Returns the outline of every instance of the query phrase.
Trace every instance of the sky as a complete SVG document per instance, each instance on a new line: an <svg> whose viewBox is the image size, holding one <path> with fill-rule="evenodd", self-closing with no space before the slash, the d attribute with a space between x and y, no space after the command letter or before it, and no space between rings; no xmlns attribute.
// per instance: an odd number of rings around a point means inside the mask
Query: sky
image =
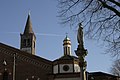
<svg viewBox="0 0 120 80"><path fill-rule="evenodd" d="M0 3L0 42L8 45L19 49L20 47L20 33L23 33L25 26L28 14L30 12L33 30L35 32L36 36L36 55L37 55L46 59L53 61L63 55L63 39L65 38L66 34L67 33L68 33L68 37L71 39L72 47L72 55L76 56L74 50L76 50L78 45L76 37L77 33L77 29L69 27L67 24L67 26L63 25L60 24L60 19L56 16L58 16L58 6L57 8L58 2L55 0L1 0ZM108 72L106 73L110 72L110 68L112 64L113 59L107 54L103 54L103 53L105 50L103 44L102 46L100 41L91 40L86 38L85 37L84 42L85 47L88 51L88 54L86 58L87 64L87 71L92 72L99 71Z"/></svg>

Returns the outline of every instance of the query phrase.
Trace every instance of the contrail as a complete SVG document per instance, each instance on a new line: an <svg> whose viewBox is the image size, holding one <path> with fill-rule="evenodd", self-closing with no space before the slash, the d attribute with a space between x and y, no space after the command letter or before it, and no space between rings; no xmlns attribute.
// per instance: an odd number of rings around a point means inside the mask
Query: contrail
<svg viewBox="0 0 120 80"><path fill-rule="evenodd" d="M21 34L18 32L0 32L0 34Z"/></svg>
<svg viewBox="0 0 120 80"><path fill-rule="evenodd" d="M57 37L61 36L65 36L63 35L55 34L43 33L35 33L35 35L42 36L51 36L55 37L54 36L56 37L59 36ZM18 32L0 32L1 35L1 33L6 34L21 34Z"/></svg>
<svg viewBox="0 0 120 80"><path fill-rule="evenodd" d="M34 33L37 35L48 36L65 36L63 35L53 34L41 33Z"/></svg>

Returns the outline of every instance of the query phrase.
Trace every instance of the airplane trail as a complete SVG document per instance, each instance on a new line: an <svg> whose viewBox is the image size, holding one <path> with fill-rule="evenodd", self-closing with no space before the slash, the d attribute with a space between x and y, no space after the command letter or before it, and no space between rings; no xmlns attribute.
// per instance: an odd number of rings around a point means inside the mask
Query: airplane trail
<svg viewBox="0 0 120 80"><path fill-rule="evenodd" d="M57 37L61 36L65 36L63 35L56 34L46 33L35 33L35 35L42 36L51 36L55 37L54 36L56 37L59 36ZM18 32L0 32L0 34L21 34Z"/></svg>

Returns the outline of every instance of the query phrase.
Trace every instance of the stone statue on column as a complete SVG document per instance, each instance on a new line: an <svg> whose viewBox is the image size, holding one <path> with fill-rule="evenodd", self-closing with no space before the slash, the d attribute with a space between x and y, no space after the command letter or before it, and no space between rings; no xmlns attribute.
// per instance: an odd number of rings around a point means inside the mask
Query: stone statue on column
<svg viewBox="0 0 120 80"><path fill-rule="evenodd" d="M80 69L80 80L86 80L86 75L85 72L86 74L86 70L87 62L85 60L85 56L87 56L87 51L84 47L83 36L83 30L82 25L80 22L79 25L77 36L78 46L77 50L75 50L76 55L78 56Z"/></svg>
<svg viewBox="0 0 120 80"><path fill-rule="evenodd" d="M83 33L82 29L83 31L82 24L80 22L79 25L77 36L77 40L79 44L79 45L83 45Z"/></svg>

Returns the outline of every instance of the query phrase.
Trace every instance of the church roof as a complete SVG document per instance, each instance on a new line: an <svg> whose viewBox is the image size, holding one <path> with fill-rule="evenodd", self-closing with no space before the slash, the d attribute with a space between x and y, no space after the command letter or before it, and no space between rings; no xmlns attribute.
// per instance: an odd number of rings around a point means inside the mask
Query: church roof
<svg viewBox="0 0 120 80"><path fill-rule="evenodd" d="M69 55L65 55L61 57L60 56L59 60L78 60L78 58L74 56Z"/></svg>
<svg viewBox="0 0 120 80"><path fill-rule="evenodd" d="M24 34L34 33L32 28L32 24L30 18L30 14L28 14L27 22L26 23L24 31Z"/></svg>
<svg viewBox="0 0 120 80"><path fill-rule="evenodd" d="M17 53L18 56L23 56L30 59L34 62L34 61L39 63L43 63L49 66L53 65L52 64L52 61L46 59L38 56L36 55L32 55L24 51L22 51L18 49L7 45L0 42L0 52L3 51L7 54L10 55L14 55L12 54ZM21 58L21 60L22 60L22 59Z"/></svg>
<svg viewBox="0 0 120 80"><path fill-rule="evenodd" d="M89 75L93 75L100 76L106 76L104 75L111 76L115 76L115 75L103 72L90 72Z"/></svg>
<svg viewBox="0 0 120 80"><path fill-rule="evenodd" d="M62 64L73 64L73 62L77 62L78 64L79 60L77 57L69 55L65 55L53 61L53 65Z"/></svg>
<svg viewBox="0 0 120 80"><path fill-rule="evenodd" d="M87 74L90 74L88 75L92 77L97 76L104 76L115 77L113 78L117 77L120 78L120 77L115 75L103 72L90 72Z"/></svg>
<svg viewBox="0 0 120 80"><path fill-rule="evenodd" d="M12 71L13 61L15 60L14 66L15 64L16 66L14 67L18 69L16 70L15 71L17 75L16 76L16 80L25 80L30 79L33 75L34 79L38 80L35 78L40 78L42 80L48 80L47 76L48 77L47 73L48 74L52 74L52 61L50 61L48 60L35 55L30 54L24 51L22 51L13 47L6 45L2 43L0 43L0 66L1 68L0 73L3 72L4 72L4 68L6 68L8 73L12 73ZM7 65L1 65L4 60L7 62ZM10 80L12 80L12 77L10 77ZM1 80L1 77L0 79Z"/></svg>

